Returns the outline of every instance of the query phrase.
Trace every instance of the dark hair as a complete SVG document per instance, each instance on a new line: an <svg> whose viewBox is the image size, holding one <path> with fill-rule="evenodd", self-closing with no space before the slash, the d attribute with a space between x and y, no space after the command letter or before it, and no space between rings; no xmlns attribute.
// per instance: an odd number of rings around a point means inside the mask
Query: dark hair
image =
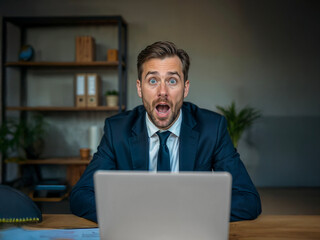
<svg viewBox="0 0 320 240"><path fill-rule="evenodd" d="M178 49L174 43L167 41L158 41L148 46L144 49L142 50L138 56L137 61L138 76L139 80L141 80L143 69L142 70L142 65L147 61L154 58L158 58L163 59L167 57L169 57L178 56L182 63L182 68L185 82L188 78L188 73L190 64L190 60L188 54L182 49Z"/></svg>

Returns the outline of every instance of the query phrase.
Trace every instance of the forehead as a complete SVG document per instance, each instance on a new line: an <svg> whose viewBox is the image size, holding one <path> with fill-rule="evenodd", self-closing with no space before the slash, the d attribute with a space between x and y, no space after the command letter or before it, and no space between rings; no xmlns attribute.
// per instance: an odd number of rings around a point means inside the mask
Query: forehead
<svg viewBox="0 0 320 240"><path fill-rule="evenodd" d="M149 72L157 72L161 74L164 74L168 72L177 72L182 74L182 63L178 56L174 56L172 57L167 57L163 59L157 58L153 58L147 61L142 65L143 69L142 75L144 76Z"/></svg>

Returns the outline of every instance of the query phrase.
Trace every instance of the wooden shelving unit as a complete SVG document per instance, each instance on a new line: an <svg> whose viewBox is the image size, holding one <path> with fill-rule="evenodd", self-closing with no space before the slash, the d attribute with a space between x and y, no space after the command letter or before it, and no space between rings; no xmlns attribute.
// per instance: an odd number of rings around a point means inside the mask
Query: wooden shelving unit
<svg viewBox="0 0 320 240"><path fill-rule="evenodd" d="M20 119L24 120L28 119L28 112L52 112L52 114L63 114L67 112L105 112L116 113L126 110L127 94L126 90L127 86L127 24L121 16L87 16L85 17L2 17L2 31L1 62L2 66L1 79L1 115L2 121L6 120L8 111L16 111L20 113ZM28 106L28 94L28 78L39 71L43 74L50 74L59 69L59 74L76 74L80 71L95 71L104 73L106 71L112 70L117 79L119 95L119 104L115 107L102 106L81 108L73 106ZM98 36L106 42L105 37L109 37L108 33L104 34L104 30L114 26L118 30L114 36L117 43L118 57L118 61L99 61L86 62L66 61L58 54L56 53L58 61L16 61L18 56L13 49L17 48L17 44L21 46L28 44L27 37L30 30L36 28L41 33L43 29L56 31L56 27L69 29L74 28L76 33L80 29L89 27L95 31L99 32ZM70 186L74 185L80 177L83 172L90 161L76 158L53 158L37 160L29 160L20 163L21 167L25 165L65 165L67 168L67 180ZM13 76L17 78L20 91L16 94L20 97L16 106L8 106L7 101L8 89L10 79L17 80L8 72L12 70L17 74ZM12 32L18 32L17 42L12 43L9 36L14 36ZM1 161L3 182L5 182L5 170L4 161ZM46 57L44 52L41 59L56 59ZM50 47L55 47L59 48L59 45L50 44ZM63 198L58 199L50 199L50 201L59 201ZM42 198L33 200L48 201ZM49 37L48 41L53 41ZM38 47L34 45L35 50ZM103 31L100 32L102 26Z"/></svg>

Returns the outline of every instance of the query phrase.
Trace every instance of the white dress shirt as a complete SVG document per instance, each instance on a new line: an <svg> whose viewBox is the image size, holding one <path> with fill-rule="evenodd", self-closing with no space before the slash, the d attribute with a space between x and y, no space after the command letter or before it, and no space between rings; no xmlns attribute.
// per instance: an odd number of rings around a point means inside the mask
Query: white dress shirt
<svg viewBox="0 0 320 240"><path fill-rule="evenodd" d="M169 150L170 158L170 166L171 172L179 172L179 138L182 120L182 111L180 108L180 113L178 118L176 122L168 129L171 133L167 140L166 144ZM168 130L161 130L156 127L151 121L146 112L146 123L149 139L149 171L157 171L157 164L158 154L160 143L159 138L156 132L160 131L161 132Z"/></svg>

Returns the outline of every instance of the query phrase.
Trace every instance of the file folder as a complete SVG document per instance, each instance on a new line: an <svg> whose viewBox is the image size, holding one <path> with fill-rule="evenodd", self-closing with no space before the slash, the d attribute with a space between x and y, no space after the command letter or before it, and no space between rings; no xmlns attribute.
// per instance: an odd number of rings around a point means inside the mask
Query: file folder
<svg viewBox="0 0 320 240"><path fill-rule="evenodd" d="M100 83L100 79L98 75L96 74L87 74L87 106L90 107L95 107L99 106L100 101L99 101Z"/></svg>
<svg viewBox="0 0 320 240"><path fill-rule="evenodd" d="M75 102L76 107L86 107L86 91L87 93L86 85L87 87L86 80L86 74L76 74L75 81L75 93L76 97Z"/></svg>

